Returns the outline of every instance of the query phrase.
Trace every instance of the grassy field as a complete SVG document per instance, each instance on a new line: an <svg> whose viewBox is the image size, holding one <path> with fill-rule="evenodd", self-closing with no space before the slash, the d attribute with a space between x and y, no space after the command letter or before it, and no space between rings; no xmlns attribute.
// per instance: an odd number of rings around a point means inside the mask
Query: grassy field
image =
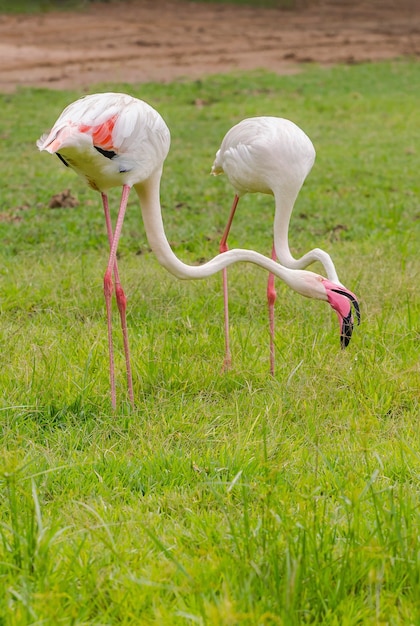
<svg viewBox="0 0 420 626"><path fill-rule="evenodd" d="M109 0L1 0L1 4L0 9L2 13L38 13L73 9L82 10L87 8L93 3L99 4L109 2ZM272 7L286 9L296 9L300 0L230 0L230 4L245 5L250 5L260 7ZM225 0L212 0L212 2L225 2ZM208 0L194 0L194 2L205 2ZM305 7L310 1L306 0Z"/></svg>
<svg viewBox="0 0 420 626"><path fill-rule="evenodd" d="M298 256L316 245L330 252L343 283L360 297L363 318L347 351L340 351L336 316L326 304L301 298L277 281L277 375L269 377L265 273L252 265L235 266L230 272L233 369L222 375L223 345L221 277L182 283L164 272L148 249L136 196L132 194L120 248L120 269L129 299L128 318L133 356L136 410L127 401L121 343L117 334L118 409L114 415L110 407L102 278L108 257L100 198L54 158L37 152L35 140L80 93L27 90L1 97L0 295L0 415L1 437L0 480L0 624L4 626L45 625L293 625L420 624L420 573L419 274L420 207L419 202L419 64L404 61L324 69L310 68L295 77L255 73L164 85L105 85L145 99L158 109L172 130L172 147L166 163L162 186L162 205L166 232L176 254L191 265L215 256L233 195L226 179L208 176L214 155L227 128L244 117L266 113L291 118L307 131L317 150L317 161L298 199L291 225L291 248ZM270 255L274 202L266 196L248 196L241 201L230 241L231 247L249 247ZM77 208L47 208L52 195L67 188L80 201Z"/></svg>

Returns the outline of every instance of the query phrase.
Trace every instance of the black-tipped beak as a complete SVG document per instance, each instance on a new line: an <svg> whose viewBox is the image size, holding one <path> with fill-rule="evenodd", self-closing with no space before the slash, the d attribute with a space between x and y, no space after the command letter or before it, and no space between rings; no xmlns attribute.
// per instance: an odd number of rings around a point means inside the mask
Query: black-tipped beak
<svg viewBox="0 0 420 626"><path fill-rule="evenodd" d="M361 318L360 309L359 303L354 294L346 290L340 289L331 289L336 293L346 297L350 302L350 308L349 312L347 316L343 316L341 322L341 332L340 336L341 346L343 349L347 347L350 342L352 335L354 326L352 312L352 305L354 308L358 325L360 325Z"/></svg>
<svg viewBox="0 0 420 626"><path fill-rule="evenodd" d="M352 307L354 309L358 324L360 324L361 317L359 304L355 295L350 291L344 287L337 285L324 278L323 282L329 303L336 312L340 322L340 340L342 348L346 348L350 342L352 336L354 324L352 313Z"/></svg>
<svg viewBox="0 0 420 626"><path fill-rule="evenodd" d="M353 323L353 319L351 311L348 315L342 319L341 328L340 340L342 349L346 348L350 342L352 336L354 324Z"/></svg>

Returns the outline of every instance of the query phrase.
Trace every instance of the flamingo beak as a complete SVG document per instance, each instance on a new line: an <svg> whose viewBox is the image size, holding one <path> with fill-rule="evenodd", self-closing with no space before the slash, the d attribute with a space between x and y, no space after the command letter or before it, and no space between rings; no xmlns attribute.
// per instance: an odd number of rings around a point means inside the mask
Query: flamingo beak
<svg viewBox="0 0 420 626"><path fill-rule="evenodd" d="M352 306L354 309L358 324L360 324L360 309L358 301L356 297L352 292L345 288L327 280L323 280L323 284L326 290L328 301L332 308L336 311L340 324L340 335L341 347L344 349L350 342L352 335L354 324L352 313Z"/></svg>

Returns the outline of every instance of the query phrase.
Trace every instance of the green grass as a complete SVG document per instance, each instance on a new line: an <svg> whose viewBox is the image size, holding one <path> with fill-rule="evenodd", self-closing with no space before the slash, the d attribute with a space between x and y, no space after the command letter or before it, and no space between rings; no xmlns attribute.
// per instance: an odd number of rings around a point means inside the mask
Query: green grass
<svg viewBox="0 0 420 626"><path fill-rule="evenodd" d="M1 13L6 14L36 14L56 10L82 9L89 5L90 2L85 0L2 0L1 5Z"/></svg>
<svg viewBox="0 0 420 626"><path fill-rule="evenodd" d="M246 264L230 269L233 370L222 375L223 341L220 275L201 282L177 282L162 269L148 249L136 197L131 198L120 250L120 269L129 299L129 325L133 356L136 408L132 411L126 397L121 341L116 332L118 410L110 410L102 278L108 254L100 198L55 159L36 151L35 140L79 93L26 90L1 97L0 299L0 419L2 450L0 468L0 620L2 626L44 625L296 625L420 624L419 501L420 452L419 401L419 152L418 63L404 61L327 69L310 68L296 76L281 77L260 72L163 85L107 85L146 99L160 111L172 130L172 145L163 174L162 199L165 228L176 255L193 264L215 255L233 194L225 178L208 176L215 152L226 130L243 117L267 113L291 118L304 128L317 148L317 161L298 199L291 225L291 246L298 256L316 245L330 252L343 283L360 296L363 318L347 351L340 351L336 317L325 304L303 299L278 282L276 376L268 376L268 334L265 297L266 273ZM273 207L270 197L250 196L241 200L229 244L270 253ZM67 188L80 200L78 209L48 209L50 196Z"/></svg>
<svg viewBox="0 0 420 626"><path fill-rule="evenodd" d="M4 14L12 13L10 14L20 13L27 14L53 11L72 10L83 10L94 4L100 7L101 3L106 4L111 0L1 0L0 12ZM288 9L293 9L298 8L296 5L296 0L230 0L229 4L236 5L249 5L257 7L262 7ZM211 0L214 3L226 3L225 0ZM209 0L193 0L196 2L208 2ZM119 0L113 0L114 2Z"/></svg>

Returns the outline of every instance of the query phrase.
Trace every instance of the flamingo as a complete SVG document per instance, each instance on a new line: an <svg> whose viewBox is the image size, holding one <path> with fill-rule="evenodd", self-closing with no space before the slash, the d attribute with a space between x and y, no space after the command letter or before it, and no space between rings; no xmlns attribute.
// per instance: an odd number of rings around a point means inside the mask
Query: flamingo
<svg viewBox="0 0 420 626"><path fill-rule="evenodd" d="M133 186L139 199L147 239L160 264L179 279L204 279L239 261L254 263L277 276L296 292L304 296L328 302L339 316L341 333L347 343L351 339L353 327L352 304L359 320L359 306L356 296L350 291L315 273L285 268L271 259L252 250L234 249L218 255L203 265L191 266L180 261L173 252L166 237L163 225L160 201L160 183L164 162L170 147L170 132L161 115L146 102L122 93L98 93L85 96L66 107L50 131L37 140L38 149L53 154L85 180L90 187L101 194L110 251L103 282L107 317L110 383L112 408L116 409L116 394L111 316L112 308L113 276L123 336L128 390L130 402L134 407L134 399L126 316L127 300L120 279L116 255L130 191ZM107 192L112 187L122 187L121 199L114 230L112 227Z"/></svg>
<svg viewBox="0 0 420 626"><path fill-rule="evenodd" d="M227 132L216 155L212 168L212 175L226 174L235 191L234 199L226 226L219 247L221 253L228 251L227 241L233 219L240 197L246 194L259 192L273 195L275 200L274 237L272 257L289 269L302 269L316 261L321 262L330 281L341 285L330 255L317 247L296 260L289 251L288 232L291 213L298 194L313 165L315 158L315 149L309 137L294 122L281 118L265 116L245 119L234 126ZM270 342L270 372L274 374L275 357L274 352L274 306L276 298L273 273L269 273L267 295L269 314ZM227 268L223 272L223 285L225 328L225 355L224 368L228 369L231 364L231 357L229 341L229 326ZM344 332L342 336L342 346L346 347L349 339Z"/></svg>

